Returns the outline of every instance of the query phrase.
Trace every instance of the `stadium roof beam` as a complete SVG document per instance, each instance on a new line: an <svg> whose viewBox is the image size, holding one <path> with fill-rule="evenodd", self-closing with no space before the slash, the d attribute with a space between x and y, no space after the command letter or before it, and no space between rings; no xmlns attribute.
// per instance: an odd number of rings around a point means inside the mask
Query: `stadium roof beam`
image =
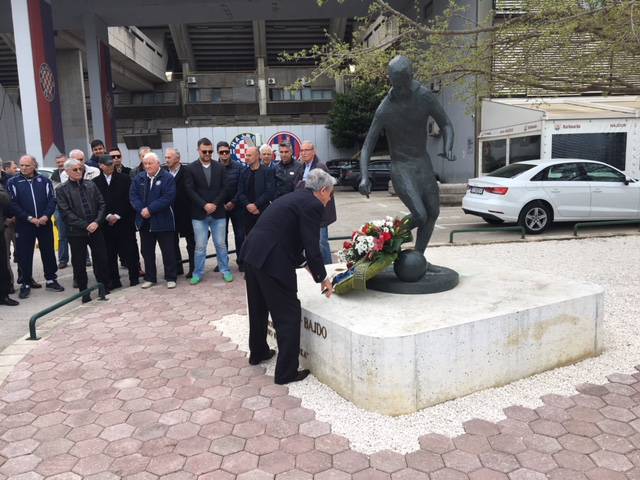
<svg viewBox="0 0 640 480"><path fill-rule="evenodd" d="M185 24L170 24L169 27L170 31L179 61L182 65L183 75L186 76L191 70L195 69L196 64L188 28Z"/></svg>

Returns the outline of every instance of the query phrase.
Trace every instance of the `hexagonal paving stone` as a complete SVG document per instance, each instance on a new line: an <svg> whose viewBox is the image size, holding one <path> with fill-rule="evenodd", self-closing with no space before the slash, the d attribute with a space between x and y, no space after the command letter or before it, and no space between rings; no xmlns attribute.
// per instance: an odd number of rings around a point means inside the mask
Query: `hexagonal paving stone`
<svg viewBox="0 0 640 480"><path fill-rule="evenodd" d="M158 475L166 475L170 473L175 472L183 468L186 460L183 456L173 453L169 453L164 455L152 458L148 465L147 470L152 473Z"/></svg>
<svg viewBox="0 0 640 480"><path fill-rule="evenodd" d="M209 449L210 451L223 456L230 455L234 453L239 452L243 449L245 444L245 440L241 438L232 435L229 435L213 440L211 444Z"/></svg>
<svg viewBox="0 0 640 480"><path fill-rule="evenodd" d="M178 442L175 448L175 452L181 455L188 457L202 453L208 451L211 444L211 440L198 436L197 436L182 440Z"/></svg>
<svg viewBox="0 0 640 480"><path fill-rule="evenodd" d="M321 436L315 439L315 447L319 450L331 454L335 454L345 450L349 448L349 443L348 439L338 435L332 434L326 434L328 435Z"/></svg>
<svg viewBox="0 0 640 480"><path fill-rule="evenodd" d="M246 452L242 451L224 457L221 468L232 473L238 474L246 472L256 468L258 464L259 456Z"/></svg>
<svg viewBox="0 0 640 480"><path fill-rule="evenodd" d="M111 426L104 429L100 435L100 437L110 442L118 440L129 437L134 433L135 427L123 423Z"/></svg>
<svg viewBox="0 0 640 480"><path fill-rule="evenodd" d="M453 450L454 446L452 440L449 438L439 434L429 434L419 437L419 443L422 449L430 451L434 453L441 454Z"/></svg>
<svg viewBox="0 0 640 480"><path fill-rule="evenodd" d="M222 463L222 457L218 455L208 452L190 457L186 462L183 469L197 475L201 475L210 472L219 468Z"/></svg>
<svg viewBox="0 0 640 480"><path fill-rule="evenodd" d="M295 456L280 450L261 456L259 460L258 467L259 469L272 474L277 474L286 472L294 468L295 464Z"/></svg>
<svg viewBox="0 0 640 480"><path fill-rule="evenodd" d="M618 453L601 450L590 454L591 459L595 462L597 466L617 472L624 472L631 469L634 465L623 455Z"/></svg>
<svg viewBox="0 0 640 480"><path fill-rule="evenodd" d="M296 458L296 467L299 469L309 473L315 474L330 468L332 464L331 456L325 453L314 450L300 454Z"/></svg>

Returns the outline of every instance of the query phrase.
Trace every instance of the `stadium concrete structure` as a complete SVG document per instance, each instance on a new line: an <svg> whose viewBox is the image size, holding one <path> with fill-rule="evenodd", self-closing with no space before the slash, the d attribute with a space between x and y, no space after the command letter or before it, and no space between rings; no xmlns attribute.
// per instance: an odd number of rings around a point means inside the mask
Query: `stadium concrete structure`
<svg viewBox="0 0 640 480"><path fill-rule="evenodd" d="M56 154L74 147L87 147L91 138L103 138L108 145L126 145L125 159L134 162L136 146L149 145L158 150L174 143L174 129L238 127L238 133L276 125L285 127L307 125L322 129L336 93L344 90L343 79L321 78L297 93L286 88L300 78L308 76L312 69L310 62L283 63L280 58L281 51L294 51L327 41L326 33L350 40L357 17L365 14L371 2L328 0L321 8L315 0L111 0L0 0L0 126L0 157L13 158L27 150L50 167ZM476 121L445 88L439 95L457 129L455 152L459 162L443 162L437 155L441 148L437 132L429 139L428 148L441 178L446 181L464 181L474 174ZM382 23L372 28L368 42L389 34L391 27ZM405 12L413 11L414 0L392 0L394 7ZM326 155L336 157L352 154L331 149ZM433 6L433 0L422 2Z"/></svg>

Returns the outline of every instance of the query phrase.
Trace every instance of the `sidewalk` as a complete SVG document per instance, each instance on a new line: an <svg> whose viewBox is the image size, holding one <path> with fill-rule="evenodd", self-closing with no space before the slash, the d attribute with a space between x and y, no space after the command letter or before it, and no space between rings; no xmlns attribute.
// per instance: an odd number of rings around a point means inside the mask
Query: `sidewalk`
<svg viewBox="0 0 640 480"><path fill-rule="evenodd" d="M74 319L61 325L18 363L0 388L0 478L27 479L153 479L260 480L264 479L373 480L464 480L574 480L640 480L640 372L633 375L612 374L607 385L581 385L573 397L545 396L543 407L533 410L515 406L505 409L506 418L496 424L479 420L465 423L465 434L452 439L428 433L420 438L421 449L406 455L384 451L369 456L350 450L347 439L331 433L331 424L316 421L314 411L300 407L301 401L264 374L264 368L249 366L243 346L233 344L209 323L225 315L246 313L244 283L239 275L230 285L211 273L197 288L182 284L175 291L158 286L146 291L133 288L114 294L107 303L96 303L76 309Z"/></svg>

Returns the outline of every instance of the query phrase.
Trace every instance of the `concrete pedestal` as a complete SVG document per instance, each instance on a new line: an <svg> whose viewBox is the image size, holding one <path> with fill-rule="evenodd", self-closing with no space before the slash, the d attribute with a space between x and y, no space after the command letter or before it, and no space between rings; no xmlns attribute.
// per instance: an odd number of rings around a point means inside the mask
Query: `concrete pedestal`
<svg viewBox="0 0 640 480"><path fill-rule="evenodd" d="M303 309L303 322L301 332L301 361L318 379L361 408L390 415L405 414L480 390L503 385L536 373L576 362L599 353L599 331L603 316L603 289L597 285L577 282L536 272L502 270L490 261L482 262L460 259L457 264L446 264L460 274L459 286L450 291L427 295L398 295L374 291L357 292L328 299L320 295L319 288L305 271L299 271L299 295Z"/></svg>

